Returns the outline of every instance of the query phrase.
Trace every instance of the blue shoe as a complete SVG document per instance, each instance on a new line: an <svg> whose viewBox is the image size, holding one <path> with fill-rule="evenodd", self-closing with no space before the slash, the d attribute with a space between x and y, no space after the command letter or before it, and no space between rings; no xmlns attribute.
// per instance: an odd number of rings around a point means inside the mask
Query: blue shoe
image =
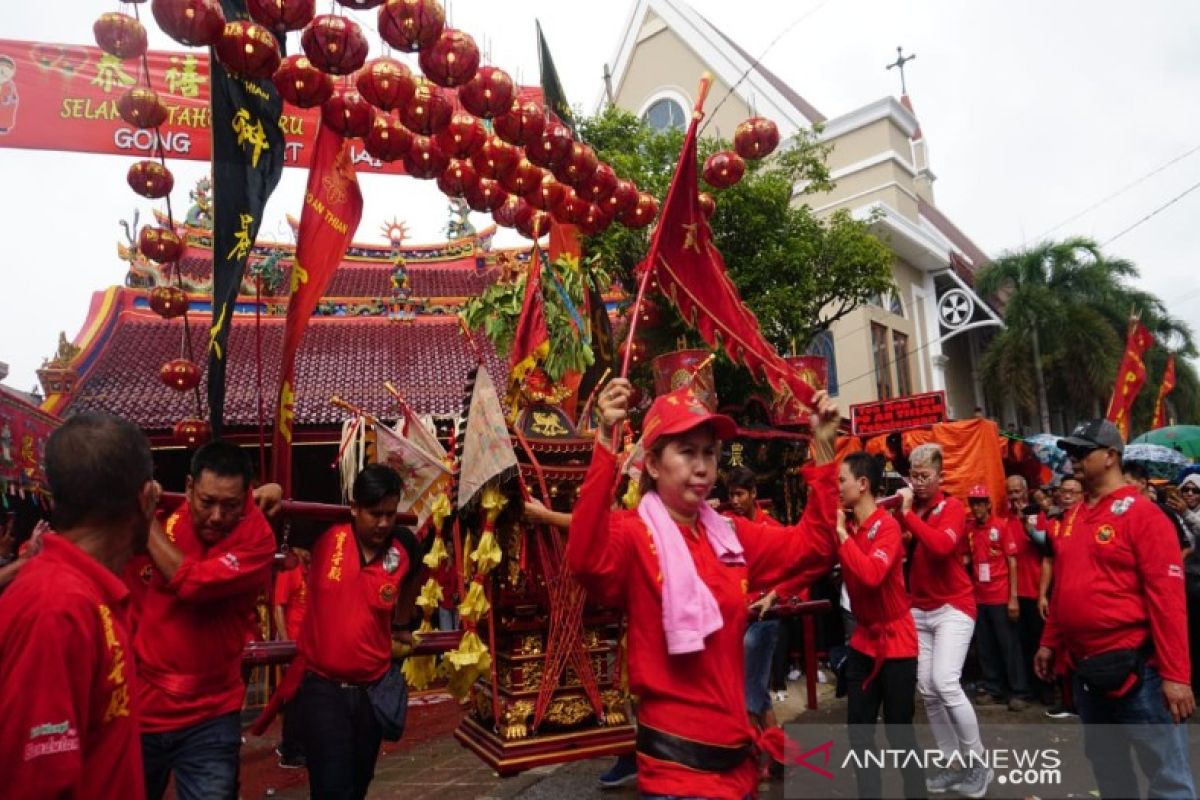
<svg viewBox="0 0 1200 800"><path fill-rule="evenodd" d="M623 755L618 757L613 766L599 777L599 784L602 789L609 789L621 787L635 783L637 779L637 769L635 757L631 755Z"/></svg>

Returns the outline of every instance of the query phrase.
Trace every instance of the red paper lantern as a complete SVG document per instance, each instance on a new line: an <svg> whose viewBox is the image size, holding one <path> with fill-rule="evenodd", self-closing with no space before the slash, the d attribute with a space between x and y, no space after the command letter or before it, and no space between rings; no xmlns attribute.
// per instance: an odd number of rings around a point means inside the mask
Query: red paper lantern
<svg viewBox="0 0 1200 800"><path fill-rule="evenodd" d="M141 229L138 239L138 249L141 254L152 261L159 263L165 263L175 261L183 254L183 243L178 235L173 231L167 228L146 225Z"/></svg>
<svg viewBox="0 0 1200 800"><path fill-rule="evenodd" d="M446 129L439 133L436 137L439 145L443 151L452 157L461 159L470 158L488 140L488 135L481 121L469 113L463 112L456 112L452 117Z"/></svg>
<svg viewBox="0 0 1200 800"><path fill-rule="evenodd" d="M365 149L372 156L383 161L388 162L403 159L410 149L413 141L413 135L396 119L381 114L375 116L371 130L365 141Z"/></svg>
<svg viewBox="0 0 1200 800"><path fill-rule="evenodd" d="M433 179L439 177L448 167L450 159L441 150L434 139L428 136L416 135L404 160L405 171L411 176L420 179Z"/></svg>
<svg viewBox="0 0 1200 800"><path fill-rule="evenodd" d="M594 203L603 204L613 193L616 189L618 180L614 170L608 164L600 163L588 178L575 187L580 195Z"/></svg>
<svg viewBox="0 0 1200 800"><path fill-rule="evenodd" d="M515 217L515 228L522 235L529 239L536 240L542 237L550 230L550 216L544 212L538 210L527 202L518 208Z"/></svg>
<svg viewBox="0 0 1200 800"><path fill-rule="evenodd" d="M135 18L119 12L106 12L101 15L93 25L93 33L98 46L105 52L123 60L139 57L145 53L147 48L147 35L145 27Z"/></svg>
<svg viewBox="0 0 1200 800"><path fill-rule="evenodd" d="M446 129L454 112L453 104L448 93L436 85L424 82L418 84L411 100L400 108L401 119L407 127L415 133L427 136L438 133Z"/></svg>
<svg viewBox="0 0 1200 800"><path fill-rule="evenodd" d="M155 91L146 87L135 86L124 92L116 102L118 113L125 122L138 128L156 128L167 119L168 111Z"/></svg>
<svg viewBox="0 0 1200 800"><path fill-rule="evenodd" d="M514 170L499 178L506 191L518 195L525 195L539 185L546 174L544 170L532 164L526 159L522 159Z"/></svg>
<svg viewBox="0 0 1200 800"><path fill-rule="evenodd" d="M437 179L437 184L440 190L449 197L460 197L465 195L469 187L475 186L479 181L478 173L469 159L452 159Z"/></svg>
<svg viewBox="0 0 1200 800"><path fill-rule="evenodd" d="M546 125L541 135L533 143L526 145L526 156L533 164L550 169L554 169L564 162L571 154L574 142L571 130L561 122L553 121Z"/></svg>
<svg viewBox="0 0 1200 800"><path fill-rule="evenodd" d="M501 186L498 181L486 178L480 178L474 184L467 187L464 192L464 196L469 206L477 212L486 213L498 210L510 197Z"/></svg>
<svg viewBox="0 0 1200 800"><path fill-rule="evenodd" d="M780 141L780 134L778 128L774 122L768 119L756 116L745 120L736 127L734 138L734 148L738 155L745 159L753 160L764 158L776 149Z"/></svg>
<svg viewBox="0 0 1200 800"><path fill-rule="evenodd" d="M188 309L188 299L183 290L175 286L158 286L151 290L148 301L151 309L165 319L171 319L182 315Z"/></svg>
<svg viewBox="0 0 1200 800"><path fill-rule="evenodd" d="M174 183L173 175L160 161L143 160L133 163L127 173L127 181L132 190L141 196L153 199L158 199L167 195L172 191Z"/></svg>
<svg viewBox="0 0 1200 800"><path fill-rule="evenodd" d="M346 137L364 138L371 132L376 111L356 90L351 89L335 90L332 97L322 105L322 121L332 129Z"/></svg>
<svg viewBox="0 0 1200 800"><path fill-rule="evenodd" d="M701 192L698 196L699 205L702 213L707 220L711 218L716 209L716 205L714 197L709 192Z"/></svg>
<svg viewBox="0 0 1200 800"><path fill-rule="evenodd" d="M650 224L658 214L658 202L651 194L643 192L639 194L636 204L622 213L618 220L626 227L635 229L644 227Z"/></svg>
<svg viewBox="0 0 1200 800"><path fill-rule="evenodd" d="M623 179L618 179L616 186L608 199L601 204L602 209L610 218L617 218L638 203L639 194L635 184L631 181Z"/></svg>
<svg viewBox="0 0 1200 800"><path fill-rule="evenodd" d="M497 180L501 180L517 168L522 159L521 151L493 135L485 140L472 156L475 167L481 176Z"/></svg>
<svg viewBox="0 0 1200 800"><path fill-rule="evenodd" d="M573 142L569 156L555 169L555 176L565 184L578 188L586 183L598 168L599 163L594 151L590 146L579 142Z"/></svg>
<svg viewBox="0 0 1200 800"><path fill-rule="evenodd" d="M732 151L721 151L710 156L705 162L702 175L706 183L718 189L726 188L735 184L742 178L745 170L745 163L741 157Z"/></svg>
<svg viewBox="0 0 1200 800"><path fill-rule="evenodd" d="M436 84L449 88L455 88L463 85L475 76L479 66L480 56L478 47L471 36L457 29L445 28L436 41L430 47L421 49L418 59L419 65L426 76Z"/></svg>
<svg viewBox="0 0 1200 800"><path fill-rule="evenodd" d="M172 389L183 392L192 390L199 384L201 376L201 368L191 361L183 358L177 358L166 362L161 366L159 374L162 382Z"/></svg>
<svg viewBox="0 0 1200 800"><path fill-rule="evenodd" d="M217 58L227 70L236 76L253 79L270 78L280 66L281 59L278 41L266 27L248 20L236 20L227 24L214 47Z"/></svg>
<svg viewBox="0 0 1200 800"><path fill-rule="evenodd" d="M536 208L545 211L552 211L565 195L566 187L555 179L551 174L545 173L537 185L524 195L527 201Z"/></svg>
<svg viewBox="0 0 1200 800"><path fill-rule="evenodd" d="M282 36L288 31L302 30L314 17L316 8L316 0L247 0L247 10L253 20Z"/></svg>
<svg viewBox="0 0 1200 800"><path fill-rule="evenodd" d="M332 97L334 89L332 78L328 74L321 71L305 56L300 54L294 54L283 59L273 78L273 82L282 98L287 102L300 108L309 108L322 105Z"/></svg>
<svg viewBox="0 0 1200 800"><path fill-rule="evenodd" d="M151 8L154 17L159 26L168 36L187 46L207 46L214 45L222 35L226 23L219 0L153 0Z"/></svg>
<svg viewBox="0 0 1200 800"><path fill-rule="evenodd" d="M408 66L392 58L381 57L368 62L355 78L356 87L363 98L373 105L383 110L388 111L401 107L411 100L416 90L416 83Z"/></svg>
<svg viewBox="0 0 1200 800"><path fill-rule="evenodd" d="M301 39L301 45L311 61L321 70L334 75L349 75L363 66L369 48L360 26L351 18L327 14L315 17L304 30Z"/></svg>
<svg viewBox="0 0 1200 800"><path fill-rule="evenodd" d="M378 17L378 28L380 36L393 47L404 52L417 52L433 45L444 29L445 16L442 6L435 0L387 0L386 4L380 9Z"/></svg>
<svg viewBox="0 0 1200 800"><path fill-rule="evenodd" d="M178 443L187 447L195 447L208 441L212 436L211 426L204 420L193 418L186 418L176 423L173 430L174 438Z"/></svg>
<svg viewBox="0 0 1200 800"><path fill-rule="evenodd" d="M492 213L493 220L499 225L505 227L514 228L516 224L516 216L522 207L528 205L527 201L517 195L509 194L502 203Z"/></svg>
<svg viewBox="0 0 1200 800"><path fill-rule="evenodd" d="M593 203L588 206L587 211L579 225L586 235L593 236L603 232L612 223L612 218L606 214L600 206Z"/></svg>
<svg viewBox="0 0 1200 800"><path fill-rule="evenodd" d="M502 70L493 66L479 67L474 77L459 88L459 99L465 109L476 116L486 119L491 119L510 110L516 95L516 88L510 76Z"/></svg>
<svg viewBox="0 0 1200 800"><path fill-rule="evenodd" d="M493 121L494 132L499 138L512 145L523 146L538 140L545 126L545 111L541 105L532 101L520 102L515 100L512 107L508 112L495 117Z"/></svg>
<svg viewBox="0 0 1200 800"><path fill-rule="evenodd" d="M588 216L589 210L593 207L591 203L578 195L573 188L564 187L562 195L551 210L554 217L559 223L574 225L581 225Z"/></svg>

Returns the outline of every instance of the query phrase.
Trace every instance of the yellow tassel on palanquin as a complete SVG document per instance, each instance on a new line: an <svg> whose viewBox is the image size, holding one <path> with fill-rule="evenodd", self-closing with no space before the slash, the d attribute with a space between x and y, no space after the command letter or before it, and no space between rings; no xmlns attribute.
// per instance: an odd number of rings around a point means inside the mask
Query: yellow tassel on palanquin
<svg viewBox="0 0 1200 800"><path fill-rule="evenodd" d="M481 582L472 581L465 597L460 604L458 608L461 617L473 623L477 623L490 609L490 605Z"/></svg>
<svg viewBox="0 0 1200 800"><path fill-rule="evenodd" d="M490 669L491 663L491 656L476 633L468 630L464 635L459 647L446 655L445 661L450 679L449 689L453 695L460 699L465 698L473 682Z"/></svg>
<svg viewBox="0 0 1200 800"><path fill-rule="evenodd" d="M408 684L415 690L419 691L428 687L437 676L437 665L434 655L426 656L408 656L402 665L401 670ZM421 634L433 631L428 617L414 633L414 641L419 641Z"/></svg>
<svg viewBox="0 0 1200 800"><path fill-rule="evenodd" d="M441 530L444 522L452 512L452 507L449 499L443 491L437 495L433 500L430 507L430 515L433 525L435 531Z"/></svg>
<svg viewBox="0 0 1200 800"><path fill-rule="evenodd" d="M449 555L442 536L436 537L430 550L422 559L424 565L428 567L432 570L438 569L442 562L448 559Z"/></svg>
<svg viewBox="0 0 1200 800"><path fill-rule="evenodd" d="M475 550L470 554L470 558L475 564L477 574L485 575L501 563L502 551L491 529L485 529Z"/></svg>
<svg viewBox="0 0 1200 800"><path fill-rule="evenodd" d="M641 499L641 494L639 484L631 479L622 498L622 502L626 509L632 510L637 507Z"/></svg>
<svg viewBox="0 0 1200 800"><path fill-rule="evenodd" d="M427 626L429 617L439 606L444 598L443 587L433 578L429 578L422 588L420 593L415 602L421 609L426 618L418 632Z"/></svg>

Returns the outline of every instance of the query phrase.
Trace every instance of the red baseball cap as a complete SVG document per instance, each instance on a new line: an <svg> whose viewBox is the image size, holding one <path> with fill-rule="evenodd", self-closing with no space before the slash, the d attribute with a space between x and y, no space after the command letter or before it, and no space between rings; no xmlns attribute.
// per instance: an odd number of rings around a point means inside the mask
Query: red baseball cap
<svg viewBox="0 0 1200 800"><path fill-rule="evenodd" d="M970 488L967 496L969 500L981 499L990 501L992 499L990 492L986 486L982 484L976 484Z"/></svg>
<svg viewBox="0 0 1200 800"><path fill-rule="evenodd" d="M711 424L718 439L731 439L737 435L737 423L730 417L710 411L690 387L683 387L656 398L645 416L642 428L642 443L644 450L649 451L661 437L683 433L704 424Z"/></svg>

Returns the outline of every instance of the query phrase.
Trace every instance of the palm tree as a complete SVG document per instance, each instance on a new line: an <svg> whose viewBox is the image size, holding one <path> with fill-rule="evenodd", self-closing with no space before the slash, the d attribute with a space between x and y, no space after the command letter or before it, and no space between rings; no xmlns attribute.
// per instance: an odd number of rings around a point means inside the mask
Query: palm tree
<svg viewBox="0 0 1200 800"><path fill-rule="evenodd" d="M1107 400L1123 345L1124 320L1128 318L1130 293L1124 281L1137 277L1137 270L1130 261L1106 258L1093 240L1073 237L1060 242L1049 242L1002 256L978 272L975 288L982 296L995 298L1002 307L1006 328L991 341L981 363L984 380L998 399L1008 399L1039 416L1043 430L1050 431L1050 403L1091 415ZM1118 326L1113 325L1123 298L1126 305Z"/></svg>

